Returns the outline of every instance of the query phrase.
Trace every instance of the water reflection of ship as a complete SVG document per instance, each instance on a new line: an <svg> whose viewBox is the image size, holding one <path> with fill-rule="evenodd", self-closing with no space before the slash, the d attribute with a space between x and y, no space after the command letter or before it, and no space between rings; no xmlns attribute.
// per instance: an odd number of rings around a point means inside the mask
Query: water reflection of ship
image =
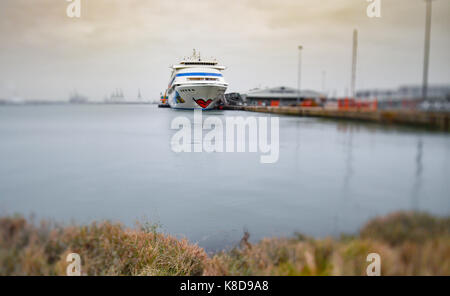
<svg viewBox="0 0 450 296"><path fill-rule="evenodd" d="M76 104L80 104L89 102L87 97L80 94L75 90L70 94L69 101L69 103Z"/></svg>

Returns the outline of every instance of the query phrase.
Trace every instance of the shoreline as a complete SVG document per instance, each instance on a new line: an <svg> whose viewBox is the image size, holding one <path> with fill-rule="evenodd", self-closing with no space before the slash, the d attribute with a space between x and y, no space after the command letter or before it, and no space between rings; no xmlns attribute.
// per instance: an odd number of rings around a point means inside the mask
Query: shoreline
<svg viewBox="0 0 450 296"><path fill-rule="evenodd" d="M384 125L399 125L421 127L450 132L450 112L428 112L413 110L374 110L358 108L352 108L343 110L339 109L328 109L321 107L289 107L243 106L225 106L223 110L239 110L253 112L269 113L283 115L306 117L326 118L338 120L347 120L363 122L373 122Z"/></svg>

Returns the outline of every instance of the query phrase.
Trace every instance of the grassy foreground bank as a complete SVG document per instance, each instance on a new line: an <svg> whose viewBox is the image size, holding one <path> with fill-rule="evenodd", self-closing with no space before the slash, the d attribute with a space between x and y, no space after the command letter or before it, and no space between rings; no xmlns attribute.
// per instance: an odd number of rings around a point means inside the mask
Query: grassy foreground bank
<svg viewBox="0 0 450 296"><path fill-rule="evenodd" d="M85 226L74 226L62 227L44 222L37 226L21 217L12 217L0 218L0 275L65 275L67 266L66 257L68 253L78 253L82 257L82 274L95 275L365 275L368 264L365 259L369 253L378 253L381 258L381 275L450 275L450 218L436 218L426 214L402 212L374 219L365 225L357 236L343 236L339 239L313 239L299 234L291 238L267 238L255 244L248 243L245 236L239 247L210 256L201 248L188 242L157 232L155 227L143 225L130 229L109 222L95 223Z"/></svg>

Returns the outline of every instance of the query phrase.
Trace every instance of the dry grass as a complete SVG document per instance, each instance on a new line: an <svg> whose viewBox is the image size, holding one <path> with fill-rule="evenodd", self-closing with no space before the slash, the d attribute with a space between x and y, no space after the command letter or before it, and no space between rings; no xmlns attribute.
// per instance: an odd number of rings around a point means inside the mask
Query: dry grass
<svg viewBox="0 0 450 296"><path fill-rule="evenodd" d="M190 244L185 240L179 240L173 237L150 231L144 228L132 229L126 229L122 225L106 222L98 224L94 223L87 226L73 226L64 228L55 226L50 226L44 223L37 227L20 217L0 219L0 275L65 275L67 263L65 261L66 255L73 252L81 255L83 272L89 275L201 275L205 261L207 257L204 250L195 245Z"/></svg>
<svg viewBox="0 0 450 296"><path fill-rule="evenodd" d="M238 248L208 257L203 249L184 240L180 240L157 232L155 227L146 225L130 229L108 222L79 226L62 227L44 222L37 226L21 217L0 218L0 275L65 275L67 263L64 261L68 253L79 253L82 259L83 273L90 275L340 275L365 275L367 265L366 258L369 253L379 253L381 258L382 275L450 275L450 218L437 218L418 213L397 213L372 220L363 228L358 236L335 239L314 239L299 235L293 238L271 238L265 239L256 244L250 244L247 240Z"/></svg>
<svg viewBox="0 0 450 296"><path fill-rule="evenodd" d="M299 235L297 238L270 238L245 248L236 248L230 251L217 254L209 260L204 275L285 275L289 276L306 275L366 275L366 269L369 263L365 261L369 253L378 253L381 258L381 275L450 275L450 218L436 218L426 214L418 213L396 213L372 220L362 229L358 237L346 237L336 240L330 238L318 240Z"/></svg>

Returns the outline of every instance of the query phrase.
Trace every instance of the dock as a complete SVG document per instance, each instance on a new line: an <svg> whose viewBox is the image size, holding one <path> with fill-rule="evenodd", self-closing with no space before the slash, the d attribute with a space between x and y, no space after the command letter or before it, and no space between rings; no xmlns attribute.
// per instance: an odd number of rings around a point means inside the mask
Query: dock
<svg viewBox="0 0 450 296"><path fill-rule="evenodd" d="M450 112L430 112L415 110L370 110L356 108L350 109L329 109L321 107L306 107L284 106L273 107L269 106L224 106L223 110L240 110L254 112L272 113L274 114L295 116L308 117L314 117L345 120L352 120L378 123L383 124L396 124L422 127L450 132Z"/></svg>

